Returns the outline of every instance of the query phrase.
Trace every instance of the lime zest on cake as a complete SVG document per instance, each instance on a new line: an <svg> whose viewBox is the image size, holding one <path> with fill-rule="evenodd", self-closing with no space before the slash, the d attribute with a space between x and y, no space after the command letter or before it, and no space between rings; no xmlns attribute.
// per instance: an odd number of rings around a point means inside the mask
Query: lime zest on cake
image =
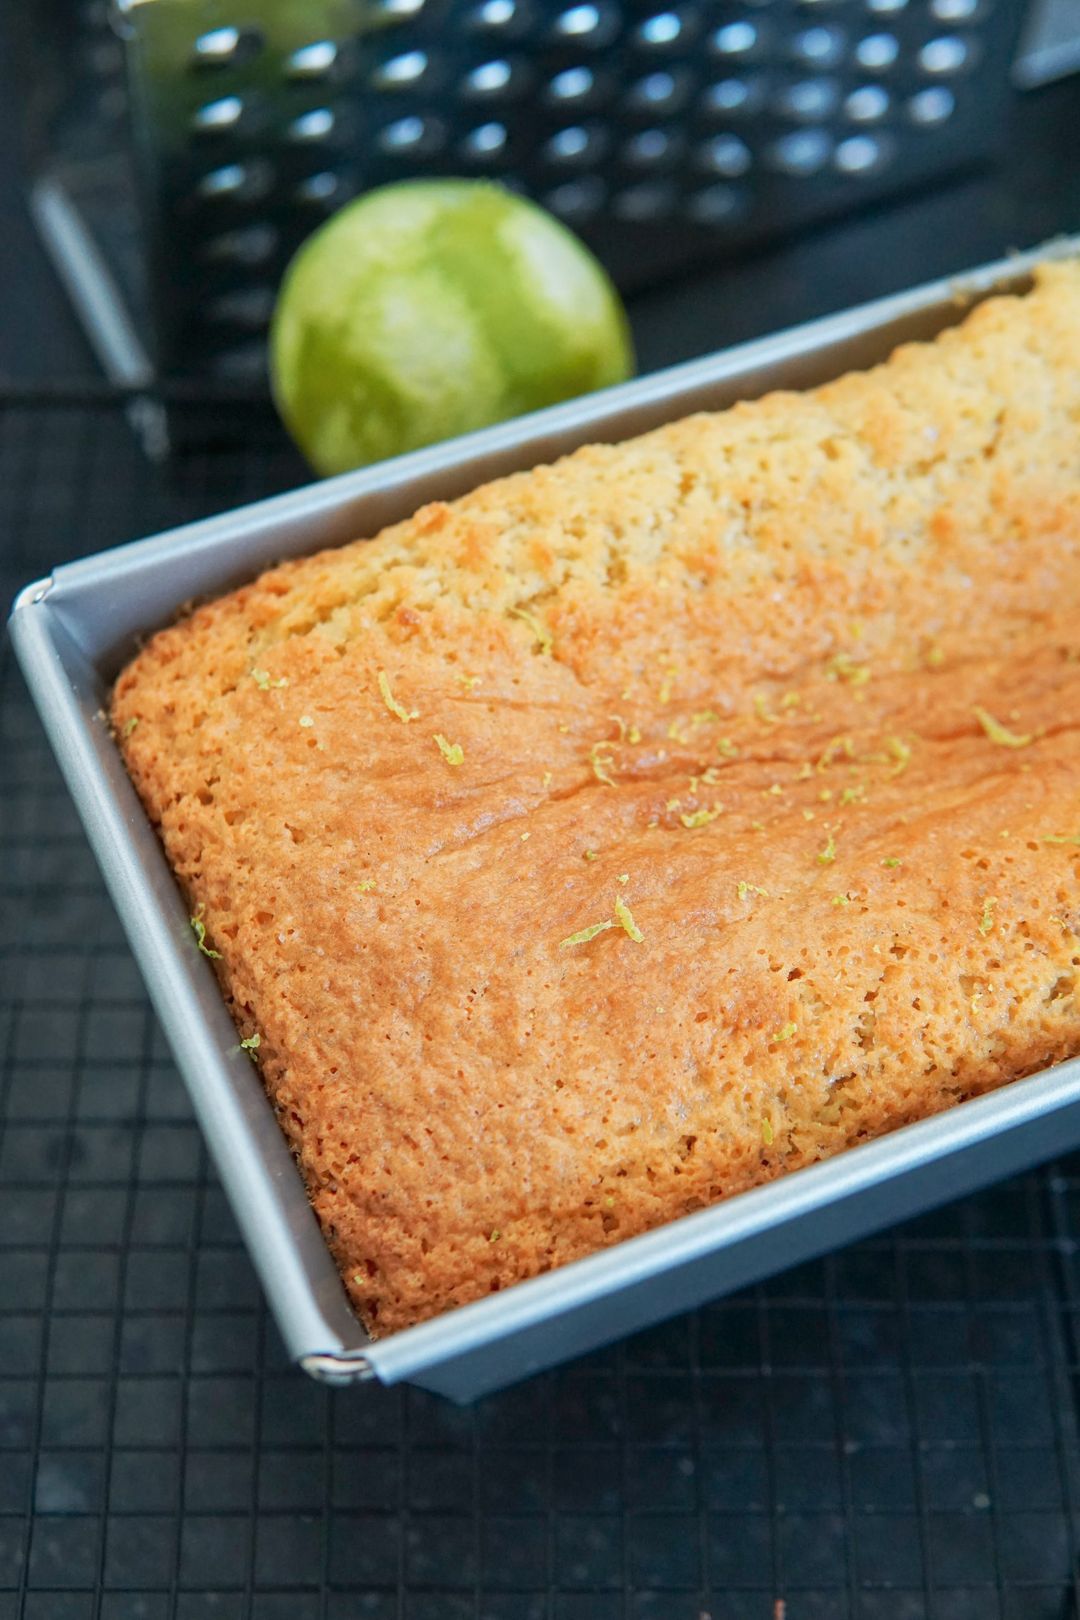
<svg viewBox="0 0 1080 1620"><path fill-rule="evenodd" d="M627 724L626 720L619 714L615 714L610 717L619 731L619 741L634 744L640 743L642 734L639 727L634 724Z"/></svg>
<svg viewBox="0 0 1080 1620"><path fill-rule="evenodd" d="M568 936L560 941L560 948L565 948L587 943L604 931L611 929L617 925L610 918L590 925Z"/></svg>
<svg viewBox="0 0 1080 1620"><path fill-rule="evenodd" d="M793 1021L788 1021L777 1030L772 1037L772 1041L780 1043L790 1040L797 1032L797 1023Z"/></svg>
<svg viewBox="0 0 1080 1620"><path fill-rule="evenodd" d="M817 854L816 858L818 863L824 865L830 864L835 861L836 855L836 848L834 834L830 833L825 847Z"/></svg>
<svg viewBox="0 0 1080 1620"><path fill-rule="evenodd" d="M139 724L140 716L131 716L125 723L122 731L122 735L125 739L131 736L131 735Z"/></svg>
<svg viewBox="0 0 1080 1620"><path fill-rule="evenodd" d="M394 697L387 674L384 670L379 670L377 674L377 684L384 703L389 712L401 721L406 724L420 717L418 710L408 710Z"/></svg>
<svg viewBox="0 0 1080 1620"><path fill-rule="evenodd" d="M509 610L511 616L520 619L532 633L536 640L541 655L552 655L554 642L550 632L537 617L524 608L514 608Z"/></svg>
<svg viewBox="0 0 1080 1620"><path fill-rule="evenodd" d="M713 821L722 813L723 805L715 805L711 808L703 807L691 813L682 812L679 818L683 826L688 829L694 829L699 828Z"/></svg>
<svg viewBox="0 0 1080 1620"><path fill-rule="evenodd" d="M268 671L253 667L250 672L251 677L260 690L265 691L272 689L281 689L288 685L287 677L282 677L276 680L272 680Z"/></svg>
<svg viewBox="0 0 1080 1620"><path fill-rule="evenodd" d="M871 672L868 665L856 663L848 653L840 652L833 657L826 667L826 677L831 680L846 681L854 687L861 687L871 679Z"/></svg>
<svg viewBox="0 0 1080 1620"><path fill-rule="evenodd" d="M982 914L978 925L980 934L985 937L994 929L994 911L997 905L997 899L993 897L987 897L984 901Z"/></svg>
<svg viewBox="0 0 1080 1620"><path fill-rule="evenodd" d="M614 907L616 919L630 939L637 943L643 942L644 936L636 924L631 911L621 895L616 897Z"/></svg>
<svg viewBox="0 0 1080 1620"><path fill-rule="evenodd" d="M442 733L433 734L433 738L446 762L452 766L459 766L463 763L464 753L462 746L457 743L450 743Z"/></svg>
<svg viewBox="0 0 1080 1620"><path fill-rule="evenodd" d="M975 705L973 712L986 735L996 745L1012 748L1026 747L1034 740L1032 735L1015 733L1005 726L983 707Z"/></svg>
<svg viewBox="0 0 1080 1620"><path fill-rule="evenodd" d="M197 947L202 954L211 959L221 959L221 953L206 943L207 935L206 925L201 916L202 906L189 920L196 939Z"/></svg>
<svg viewBox="0 0 1080 1620"><path fill-rule="evenodd" d="M827 744L815 767L818 772L824 772L841 754L850 759L854 759L854 749L850 736L843 735L832 738Z"/></svg>
<svg viewBox="0 0 1080 1620"><path fill-rule="evenodd" d="M912 747L899 737L894 735L886 738L886 743L889 753L896 762L891 773L894 776L901 774L907 767L912 756Z"/></svg>
<svg viewBox="0 0 1080 1620"><path fill-rule="evenodd" d="M610 774L610 770L614 764L614 759L608 750L609 745L604 742L597 742L591 746L589 758L593 773L597 780L604 784L612 787L616 785Z"/></svg>

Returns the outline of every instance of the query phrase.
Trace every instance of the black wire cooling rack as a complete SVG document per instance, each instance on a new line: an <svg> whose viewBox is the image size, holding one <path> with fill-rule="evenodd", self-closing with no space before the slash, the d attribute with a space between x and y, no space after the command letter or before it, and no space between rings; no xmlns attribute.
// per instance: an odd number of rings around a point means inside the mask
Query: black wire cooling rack
<svg viewBox="0 0 1080 1620"><path fill-rule="evenodd" d="M411 1389L326 1391L289 1369L98 875L5 644L0 655L0 1251L0 1620L635 1620L1077 1620L1080 1465L1075 1408L1080 1166L1076 1161L998 1187L462 1411ZM7 595L57 562L299 482L303 472L262 410L188 399L200 444L162 471L143 460L115 397L0 393L0 574Z"/></svg>

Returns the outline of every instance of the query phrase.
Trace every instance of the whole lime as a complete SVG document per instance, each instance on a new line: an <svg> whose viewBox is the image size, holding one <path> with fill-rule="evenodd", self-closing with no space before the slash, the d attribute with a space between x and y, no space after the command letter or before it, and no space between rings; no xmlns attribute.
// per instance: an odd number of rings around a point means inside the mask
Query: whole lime
<svg viewBox="0 0 1080 1620"><path fill-rule="evenodd" d="M276 403L291 433L317 472L328 476L624 380L632 371L633 357L626 318L618 296L600 265L575 237L541 208L488 182L423 179L379 188L346 206L303 243L285 274L271 328L271 376Z"/></svg>

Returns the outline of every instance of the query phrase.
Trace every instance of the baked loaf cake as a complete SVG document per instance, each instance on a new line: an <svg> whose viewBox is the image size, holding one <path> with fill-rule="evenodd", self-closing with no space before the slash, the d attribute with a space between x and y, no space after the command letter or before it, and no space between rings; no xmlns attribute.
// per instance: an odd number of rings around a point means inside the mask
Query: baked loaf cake
<svg viewBox="0 0 1080 1620"><path fill-rule="evenodd" d="M373 1334L402 1328L1080 1052L1080 266L1045 267L1030 295L988 301L931 345L902 347L885 365L801 395L778 394L509 477L354 544L279 567L155 636L118 679L111 716L133 779L169 856L242 1035L258 1064L356 1308Z"/></svg>

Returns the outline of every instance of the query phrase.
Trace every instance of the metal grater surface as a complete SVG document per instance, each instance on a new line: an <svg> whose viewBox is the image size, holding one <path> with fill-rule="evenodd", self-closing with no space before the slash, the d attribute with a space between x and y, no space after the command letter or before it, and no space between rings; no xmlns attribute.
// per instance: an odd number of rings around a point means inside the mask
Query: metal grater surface
<svg viewBox="0 0 1080 1620"><path fill-rule="evenodd" d="M112 20L124 43L158 362L163 370L255 375L262 366L262 340L282 270L298 244L327 214L367 187L420 175L471 175L496 180L540 200L592 244L623 286L639 285L693 259L727 253L985 155L999 131L1021 7L1012 0L692 0L666 9L661 0L242 0L231 6L200 0L118 0Z"/></svg>
<svg viewBox="0 0 1080 1620"><path fill-rule="evenodd" d="M0 1615L5 1620L1079 1620L1080 1460L1076 1416L1080 1160L1011 1181L463 1410L411 1388L327 1390L290 1371L113 911L6 643L0 644L0 1373ZM122 400L98 390L37 395L0 389L0 584L5 599L58 561L297 483L303 472L269 415L190 394L176 409L204 420L203 446L164 469L148 464L125 425Z"/></svg>

